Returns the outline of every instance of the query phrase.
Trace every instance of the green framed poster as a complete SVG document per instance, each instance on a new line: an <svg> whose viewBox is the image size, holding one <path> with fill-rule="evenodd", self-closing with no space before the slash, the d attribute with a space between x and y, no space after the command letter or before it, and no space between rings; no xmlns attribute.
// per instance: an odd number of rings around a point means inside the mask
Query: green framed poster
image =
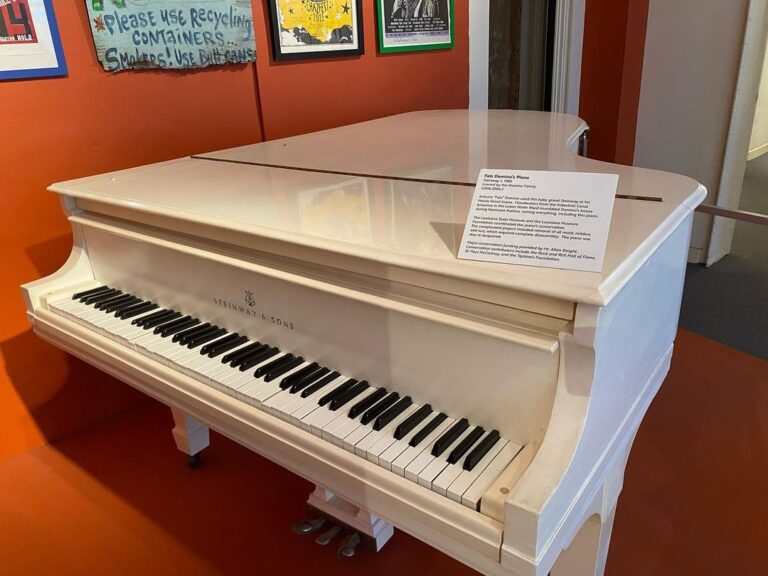
<svg viewBox="0 0 768 576"><path fill-rule="evenodd" d="M385 53L442 49L452 48L454 44L454 0L377 0L379 51Z"/></svg>

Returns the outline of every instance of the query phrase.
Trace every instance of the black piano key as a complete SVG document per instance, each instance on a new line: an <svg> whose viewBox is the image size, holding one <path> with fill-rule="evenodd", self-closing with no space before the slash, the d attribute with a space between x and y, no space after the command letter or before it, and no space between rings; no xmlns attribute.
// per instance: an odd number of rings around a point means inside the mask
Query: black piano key
<svg viewBox="0 0 768 576"><path fill-rule="evenodd" d="M256 343L256 346L250 345L242 350L242 354L236 354L229 363L231 367L238 367L249 361L253 358L259 356L265 352L271 350L271 348L268 344ZM248 365L250 367L257 364L262 360L257 360L256 362Z"/></svg>
<svg viewBox="0 0 768 576"><path fill-rule="evenodd" d="M366 411L361 418L361 424L365 425L372 421L376 418L396 402L399 398L399 394L395 392L392 392L385 398L371 408Z"/></svg>
<svg viewBox="0 0 768 576"><path fill-rule="evenodd" d="M140 319L138 325L147 330L154 329L160 326L169 324L171 322L181 318L181 313L171 310L170 310L163 314L158 316L150 320L146 320Z"/></svg>
<svg viewBox="0 0 768 576"><path fill-rule="evenodd" d="M447 416L445 413L439 413L418 432L412 437L409 443L409 446L416 447L444 421L446 420Z"/></svg>
<svg viewBox="0 0 768 576"><path fill-rule="evenodd" d="M332 391L324 395L319 399L318 404L320 406L324 406L340 395L344 393L358 383L358 380L354 379L349 379Z"/></svg>
<svg viewBox="0 0 768 576"><path fill-rule="evenodd" d="M179 343L185 346L187 346L192 342L205 337L209 336L222 328L216 325L210 325L203 328L199 328L196 332L186 335L179 339Z"/></svg>
<svg viewBox="0 0 768 576"><path fill-rule="evenodd" d="M92 296L110 290L108 286L104 285L99 287L84 291L76 293L72 295L72 300L81 300L89 296Z"/></svg>
<svg viewBox="0 0 768 576"><path fill-rule="evenodd" d="M267 373L264 377L265 382L270 382L275 379L278 378L287 372L295 368L303 363L304 361L303 357L296 357L296 358L274 370Z"/></svg>
<svg viewBox="0 0 768 576"><path fill-rule="evenodd" d="M231 333L213 342L209 342L202 347L200 352L204 355L218 348L222 348L226 346L232 342L242 339L240 343L244 343L247 339L246 337L242 336L237 333ZM227 350L232 348L230 346Z"/></svg>
<svg viewBox="0 0 768 576"><path fill-rule="evenodd" d="M319 366L317 362L314 362L289 376L285 377L281 382L279 386L284 390L290 388L295 384L316 371Z"/></svg>
<svg viewBox="0 0 768 576"><path fill-rule="evenodd" d="M305 398L313 394L324 387L329 383L337 379L340 375L338 372L334 371L324 377L310 386L304 389L301 393L301 397Z"/></svg>
<svg viewBox="0 0 768 576"><path fill-rule="evenodd" d="M190 327L197 325L200 321L190 316L184 316L166 324L163 324L155 328L154 333L159 335L164 338L179 332L179 331L188 329Z"/></svg>
<svg viewBox="0 0 768 576"><path fill-rule="evenodd" d="M293 354L285 354L285 355L264 365L259 367L254 373L255 378L260 378L265 375L279 368L285 364L292 361L295 357ZM275 354L279 352L278 348L274 348Z"/></svg>
<svg viewBox="0 0 768 576"><path fill-rule="evenodd" d="M394 437L396 440L400 440L413 430L416 426L429 416L432 412L431 405L427 404L422 406L397 426L395 430Z"/></svg>
<svg viewBox="0 0 768 576"><path fill-rule="evenodd" d="M187 346L189 349L193 349L204 344L215 340L219 338L227 333L226 329L222 328L217 328L211 332L208 332L202 335L200 335L188 341Z"/></svg>
<svg viewBox="0 0 768 576"><path fill-rule="evenodd" d="M327 375L330 371L327 367L322 367L320 369L305 377L301 380L297 382L290 388L289 393L291 394L295 394L301 391L314 382L323 377Z"/></svg>
<svg viewBox="0 0 768 576"><path fill-rule="evenodd" d="M116 302L110 305L104 307L105 313L110 314L114 313L117 317L117 313L125 309L135 305L143 302L140 298L136 297L132 297L122 302Z"/></svg>
<svg viewBox="0 0 768 576"><path fill-rule="evenodd" d="M433 446L431 453L434 457L439 457L469 426L468 420L464 418L457 422L450 428L437 440Z"/></svg>
<svg viewBox="0 0 768 576"><path fill-rule="evenodd" d="M448 464L456 464L473 445L478 441L480 437L484 435L485 431L482 427L477 426L452 450L447 459Z"/></svg>
<svg viewBox="0 0 768 576"><path fill-rule="evenodd" d="M367 381L360 381L340 395L331 400L329 404L329 408L332 412L342 407L369 388Z"/></svg>
<svg viewBox="0 0 768 576"><path fill-rule="evenodd" d="M398 416L410 406L412 405L412 400L408 395L400 400L387 410L376 418L373 425L373 430L378 431L383 428Z"/></svg>
<svg viewBox="0 0 768 576"><path fill-rule="evenodd" d="M122 294L122 292L116 289L110 289L104 292L85 297L81 300L84 304L89 305L93 305L104 300L117 296Z"/></svg>
<svg viewBox="0 0 768 576"><path fill-rule="evenodd" d="M133 325L144 327L145 324L155 319L171 315L174 312L171 310L164 309L160 309L144 317L134 319L131 323Z"/></svg>
<svg viewBox="0 0 768 576"><path fill-rule="evenodd" d="M275 347L270 347L267 345L263 345L263 348L254 354L250 354L248 357L244 358L240 361L234 361L230 364L236 367L238 367L240 371L245 371L255 366L260 364L278 354L280 350Z"/></svg>
<svg viewBox="0 0 768 576"><path fill-rule="evenodd" d="M122 310L117 314L117 317L126 320L158 308L158 305L152 302L144 302Z"/></svg>
<svg viewBox="0 0 768 576"><path fill-rule="evenodd" d="M121 294L105 300L99 302L94 305L94 308L101 310L105 310L105 308L110 306L113 304L123 302L134 297L129 294Z"/></svg>
<svg viewBox="0 0 768 576"><path fill-rule="evenodd" d="M173 335L172 341L177 342L182 345L184 344L184 340L191 336L196 335L210 327L210 323L206 323L200 324L198 320L198 323L185 329L180 331Z"/></svg>
<svg viewBox="0 0 768 576"><path fill-rule="evenodd" d="M225 343L220 340L209 344L211 347L207 353L210 358L214 358L244 344L248 341L247 337L238 335L235 339Z"/></svg>
<svg viewBox="0 0 768 576"><path fill-rule="evenodd" d="M210 325L210 323L204 323L193 327L192 327L178 334L178 342L180 346L185 346L193 339L206 334L214 328L218 328L218 327Z"/></svg>
<svg viewBox="0 0 768 576"><path fill-rule="evenodd" d="M258 342L253 342L247 346L224 355L222 359L222 363L228 363L237 361L241 358L249 354L258 348L262 348L267 346Z"/></svg>
<svg viewBox="0 0 768 576"><path fill-rule="evenodd" d="M354 418L363 413L387 395L387 391L386 388L380 388L353 406L348 413L349 418Z"/></svg>
<svg viewBox="0 0 768 576"><path fill-rule="evenodd" d="M497 430L493 430L481 440L479 444L469 453L464 462L463 467L464 470L471 471L479 462L500 439L500 435Z"/></svg>

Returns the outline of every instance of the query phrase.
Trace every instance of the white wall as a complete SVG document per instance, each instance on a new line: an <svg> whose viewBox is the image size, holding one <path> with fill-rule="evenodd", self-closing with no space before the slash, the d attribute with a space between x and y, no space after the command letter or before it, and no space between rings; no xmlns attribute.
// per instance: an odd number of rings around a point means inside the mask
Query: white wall
<svg viewBox="0 0 768 576"><path fill-rule="evenodd" d="M488 109L488 73L489 51L489 0L472 0L469 5L469 109Z"/></svg>
<svg viewBox="0 0 768 576"><path fill-rule="evenodd" d="M768 152L768 46L767 48L763 64L756 110L750 142L748 159L753 159L767 152Z"/></svg>
<svg viewBox="0 0 768 576"><path fill-rule="evenodd" d="M714 203L717 197L742 47L749 0L650 0L634 159L636 165L684 174L694 178L706 186L709 192L706 203ZM694 223L689 260L703 263L711 230L711 217L697 213Z"/></svg>

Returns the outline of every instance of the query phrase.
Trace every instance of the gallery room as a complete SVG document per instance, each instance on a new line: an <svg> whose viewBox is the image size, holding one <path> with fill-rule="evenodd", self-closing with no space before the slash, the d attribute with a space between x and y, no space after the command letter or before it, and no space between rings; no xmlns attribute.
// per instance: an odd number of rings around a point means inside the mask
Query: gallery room
<svg viewBox="0 0 768 576"><path fill-rule="evenodd" d="M768 0L0 0L1 257L0 376L0 576L217 575L765 576L768 568Z"/></svg>

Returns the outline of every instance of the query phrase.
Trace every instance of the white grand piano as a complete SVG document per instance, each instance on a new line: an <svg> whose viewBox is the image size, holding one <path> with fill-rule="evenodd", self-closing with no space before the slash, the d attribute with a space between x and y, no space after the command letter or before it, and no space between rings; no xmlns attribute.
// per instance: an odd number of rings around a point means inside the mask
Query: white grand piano
<svg viewBox="0 0 768 576"><path fill-rule="evenodd" d="M676 331L693 210L706 194L702 186L685 177L589 160L575 154L586 123L573 116L533 112L457 111L415 112L336 129L55 184L75 236L71 256L57 273L23 286L29 320L42 338L113 375L172 408L176 445L194 461L208 442L208 426L316 484L309 504L368 536L379 549L397 527L483 573L528 576L602 574L628 452L646 410L668 371ZM484 168L618 173L619 183L603 271L594 273L457 260L457 251L478 173Z"/></svg>

